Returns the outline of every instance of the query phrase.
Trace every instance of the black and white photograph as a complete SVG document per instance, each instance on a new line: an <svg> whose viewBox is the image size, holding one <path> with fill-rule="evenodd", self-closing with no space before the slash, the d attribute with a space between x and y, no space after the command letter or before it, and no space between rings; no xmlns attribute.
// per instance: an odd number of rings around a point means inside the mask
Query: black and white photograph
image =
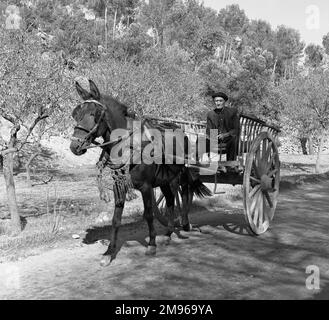
<svg viewBox="0 0 329 320"><path fill-rule="evenodd" d="M220 313L215 302L231 300L329 300L329 2L323 0L0 0L0 300L112 300L108 315L115 318L177 316L214 317Z"/></svg>

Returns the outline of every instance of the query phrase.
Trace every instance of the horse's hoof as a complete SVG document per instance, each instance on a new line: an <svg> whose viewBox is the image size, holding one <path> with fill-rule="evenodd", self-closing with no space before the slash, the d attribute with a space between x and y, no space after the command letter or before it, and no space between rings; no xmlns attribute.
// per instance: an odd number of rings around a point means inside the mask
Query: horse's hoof
<svg viewBox="0 0 329 320"><path fill-rule="evenodd" d="M100 262L100 266L105 267L109 265L110 265L111 261L111 256L109 255L105 255L107 256L103 256Z"/></svg>
<svg viewBox="0 0 329 320"><path fill-rule="evenodd" d="M156 253L156 246L148 246L146 251L145 254L149 256L154 256Z"/></svg>
<svg viewBox="0 0 329 320"><path fill-rule="evenodd" d="M108 240L103 239L101 240L95 241L97 242L104 246L108 246L107 247L110 245L110 241Z"/></svg>

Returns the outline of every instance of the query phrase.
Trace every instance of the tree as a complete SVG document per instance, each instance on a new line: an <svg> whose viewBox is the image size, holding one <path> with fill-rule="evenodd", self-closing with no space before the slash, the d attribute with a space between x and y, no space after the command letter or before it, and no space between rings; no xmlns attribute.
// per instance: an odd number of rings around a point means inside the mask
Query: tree
<svg viewBox="0 0 329 320"><path fill-rule="evenodd" d="M225 40L225 34L221 26L215 10L203 6L203 4L195 0L189 0L187 1L176 1L171 9L169 17L166 35L168 40L168 44L171 45L176 42L191 55L191 59L193 60L197 69L203 61L212 57L220 45L224 44Z"/></svg>
<svg viewBox="0 0 329 320"><path fill-rule="evenodd" d="M242 35L244 32L249 20L246 15L244 10L240 9L239 5L235 4L234 4L226 6L227 7L223 9L221 9L218 15L219 19L224 30L230 35L234 37L238 35Z"/></svg>
<svg viewBox="0 0 329 320"><path fill-rule="evenodd" d="M328 56L329 54L329 33L328 33L324 36L323 37L322 44L325 50L325 52Z"/></svg>
<svg viewBox="0 0 329 320"><path fill-rule="evenodd" d="M251 20L249 24L247 25L246 30L243 36L245 44L246 45L251 47L255 49L260 48L269 50L272 46L274 39L274 32L271 27L271 25L267 22L263 20Z"/></svg>
<svg viewBox="0 0 329 320"><path fill-rule="evenodd" d="M161 48L152 48L145 52L142 61L144 63L137 64L133 61L128 60L124 61L120 61L107 57L93 64L93 68L86 66L85 74L89 79L94 79L103 91L111 95L128 106L140 116L147 114L166 117L188 119L198 118L202 119L205 110L202 96L203 86L202 80L191 64L188 54L176 44L165 49Z"/></svg>
<svg viewBox="0 0 329 320"><path fill-rule="evenodd" d="M309 136L311 134L317 138L318 142L318 150L315 168L316 172L320 172L320 158L325 137L329 130L329 75L328 71L310 72L305 76L299 76L282 84L282 92L285 96L285 105L284 114L291 123L291 127L294 128L301 137Z"/></svg>
<svg viewBox="0 0 329 320"><path fill-rule="evenodd" d="M318 68L321 64L323 62L324 56L323 48L320 45L310 44L305 48L306 60L306 65L307 65L314 69Z"/></svg>
<svg viewBox="0 0 329 320"><path fill-rule="evenodd" d="M171 10L176 0L149 0L147 4L145 1L141 8L140 20L146 25L154 29L159 45L162 46L164 45L164 37L165 31L168 26L170 19L171 14Z"/></svg>
<svg viewBox="0 0 329 320"><path fill-rule="evenodd" d="M275 47L270 48L277 62L276 69L280 76L280 77L285 79L294 77L296 73L298 63L303 51L305 44L301 41L299 32L293 28L289 28L283 25L281 25L276 29L275 34Z"/></svg>
<svg viewBox="0 0 329 320"><path fill-rule="evenodd" d="M108 53L114 58L119 60L124 61L128 59L133 59L136 63L140 63L142 59L143 54L146 50L152 46L152 39L149 35L145 33L141 25L137 23L132 23L123 33L120 37L118 37L111 42L108 49Z"/></svg>
<svg viewBox="0 0 329 320"><path fill-rule="evenodd" d="M15 153L19 152L28 141L36 127L44 120L52 115L58 106L58 102L60 98L67 89L63 85L63 74L56 61L46 60L41 57L41 44L38 38L30 34L23 33L19 29L12 32L0 28L1 43L3 44L2 61L0 68L0 115L12 125L7 137L0 136L1 152L1 156L3 159L3 171L6 184L9 211L11 216L12 224L12 228L14 232L19 232L21 229L20 217L17 205L16 198L15 185L13 175L13 158Z"/></svg>

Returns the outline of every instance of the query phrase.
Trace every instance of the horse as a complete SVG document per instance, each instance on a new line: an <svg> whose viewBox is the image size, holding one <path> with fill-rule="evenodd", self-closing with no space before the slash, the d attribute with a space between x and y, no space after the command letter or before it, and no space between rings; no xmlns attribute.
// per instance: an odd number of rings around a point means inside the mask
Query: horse
<svg viewBox="0 0 329 320"><path fill-rule="evenodd" d="M76 123L71 139L70 150L77 156L84 154L92 144L96 144L103 149L101 158L104 157L111 169L116 170L125 167L129 173L130 180L133 188L141 192L144 208L143 218L147 221L149 233L149 240L146 251L146 255L156 255L156 233L153 222L153 210L155 203L153 188L160 187L166 200L168 211L168 224L166 236L170 242L170 237L174 230L174 209L175 197L174 190L181 187L182 203L182 227L184 231L190 231L191 226L188 217L189 204L191 203L193 195L200 197L210 196L211 192L202 182L197 174L183 163L175 163L171 164L141 161L140 163L131 163L131 157L122 162L115 163L117 159L109 156L115 151L122 149L123 142L131 141L135 133L131 126L135 116L128 112L128 107L107 94L101 94L94 82L89 79L90 91L83 89L77 81L75 85L78 94L84 101L72 111L72 116ZM112 222L112 231L109 245L101 260L101 265L106 266L114 259L117 252L117 238L128 188L121 188L119 192L114 192L114 199L115 207ZM150 143L150 139L145 141L146 131L147 126L143 125L139 133L143 136L140 143L141 148L145 149ZM124 129L129 134L124 138L113 139L113 133ZM102 144L94 140L100 137L104 140ZM118 187L115 182L114 187Z"/></svg>

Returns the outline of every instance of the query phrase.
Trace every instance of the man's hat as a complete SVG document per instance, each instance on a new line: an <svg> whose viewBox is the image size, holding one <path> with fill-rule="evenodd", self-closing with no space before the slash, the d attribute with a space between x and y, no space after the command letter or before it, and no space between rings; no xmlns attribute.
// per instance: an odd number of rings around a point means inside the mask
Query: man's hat
<svg viewBox="0 0 329 320"><path fill-rule="evenodd" d="M225 93L221 92L215 92L217 93L212 93L211 95L213 99L217 97L222 97L226 102L228 99L228 97Z"/></svg>

